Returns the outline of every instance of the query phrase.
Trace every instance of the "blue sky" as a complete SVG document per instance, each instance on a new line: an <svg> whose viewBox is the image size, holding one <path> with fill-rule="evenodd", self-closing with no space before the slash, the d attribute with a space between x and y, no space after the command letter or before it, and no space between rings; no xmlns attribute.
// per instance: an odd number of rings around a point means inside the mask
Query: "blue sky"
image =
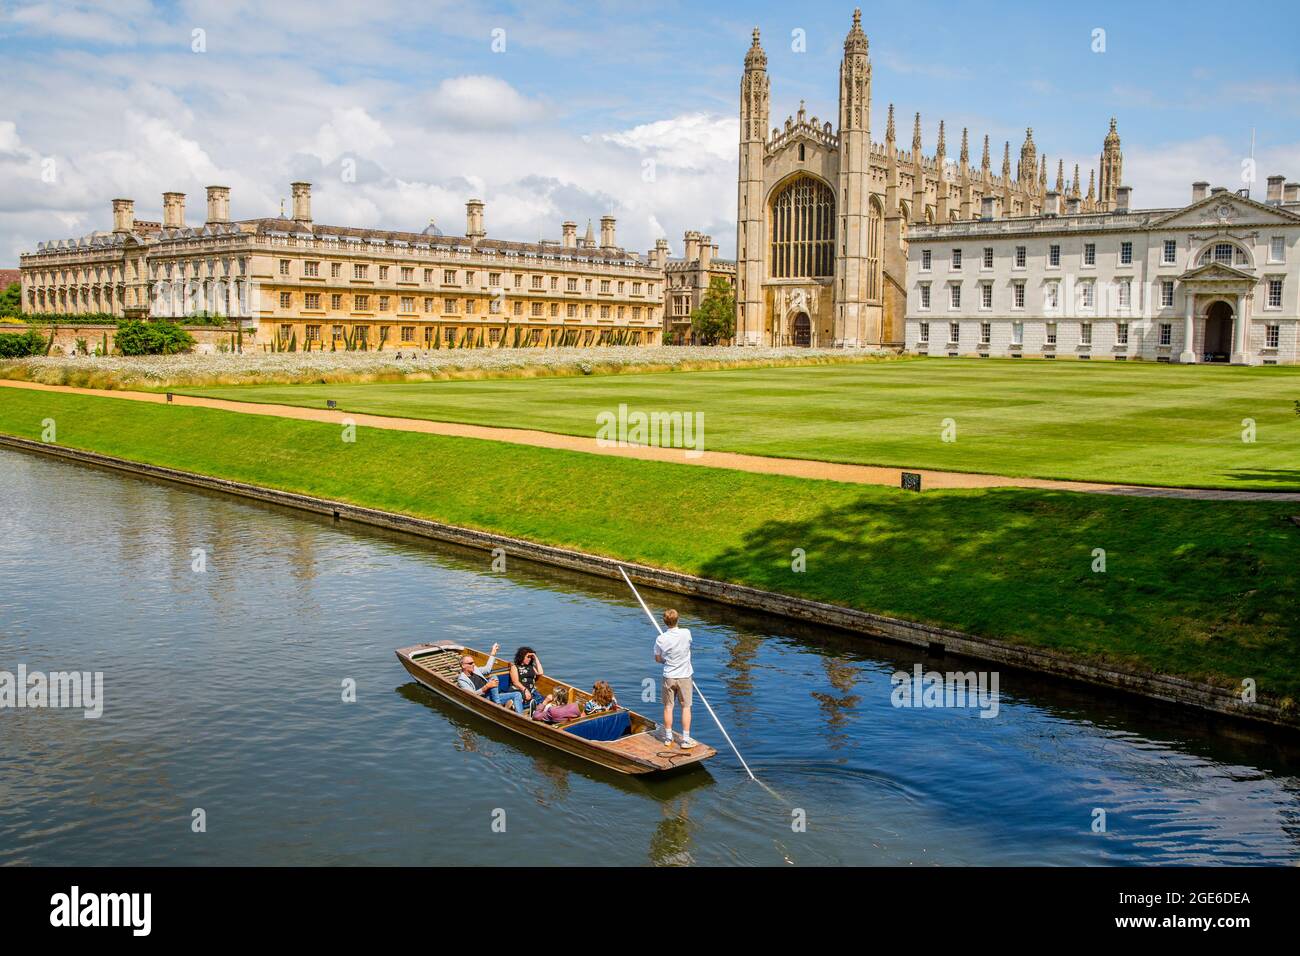
<svg viewBox="0 0 1300 956"><path fill-rule="evenodd" d="M806 99L809 113L834 118L838 64L853 5L841 3L475 3L324 0L57 3L0 0L0 53L6 65L6 93L0 105L0 221L0 266L41 240L108 228L111 197L136 198L139 217L158 218L162 190L187 192L189 221L202 221L203 185L230 184L235 217L275 213L291 179L314 181L317 220L419 229L432 217L448 231L462 231L466 198L485 199L489 234L510 238L557 237L561 219L585 220L613 211L624 244L643 251L664 234L677 250L684 229L709 231L728 255L734 246L736 99L741 64L753 25L761 28L772 78L774 126ZM981 4L874 4L862 13L873 62L873 139L882 140L886 105L897 104L900 140L910 146L912 115L922 112L925 151L933 151L938 120L946 120L950 155L968 125L976 162L983 134L992 136L995 168L1008 138L1015 156L1028 125L1051 164L1094 166L1110 115L1117 115L1136 206L1184 202L1194 178L1238 188L1254 130L1259 180L1276 171L1300 180L1300 26L1292 5L1253 3L1235 24L1209 3ZM794 52L792 31L803 31L807 51ZM1093 52L1097 29L1105 30L1105 52Z"/></svg>

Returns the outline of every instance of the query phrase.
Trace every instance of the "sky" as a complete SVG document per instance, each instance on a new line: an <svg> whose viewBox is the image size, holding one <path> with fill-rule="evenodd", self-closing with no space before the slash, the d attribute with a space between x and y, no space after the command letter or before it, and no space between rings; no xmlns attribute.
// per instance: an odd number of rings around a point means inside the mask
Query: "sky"
<svg viewBox="0 0 1300 956"><path fill-rule="evenodd" d="M759 26L769 59L774 127L805 102L809 114L834 121L842 43L851 22L853 2L473 2L442 0L110 0L0 0L0 267L11 267L40 241L111 229L111 198L134 198L137 218L159 220L164 190L187 193L187 223L204 221L206 185L229 185L233 219L278 214L293 180L312 181L316 222L419 231L432 219L448 234L464 233L466 199L483 199L488 236L516 240L559 239L561 221L617 216L619 243L642 253L664 236L676 255L689 228L712 235L724 257L734 255L739 80L752 29ZM1221 3L943 3L866 4L862 18L872 57L872 138L882 142L888 103L896 104L900 146L910 148L913 115L921 112L924 150L933 153L939 120L945 120L949 155L956 155L962 127L969 127L974 162L987 133L998 173L1004 141L1011 140L1013 169L1028 126L1055 179L1056 159L1095 168L1111 115L1117 117L1134 207L1182 205L1197 178L1262 197L1268 174L1300 180L1300 23L1292 3L1255 2L1225 14ZM1243 183L1243 164L1254 156L1257 182Z"/></svg>

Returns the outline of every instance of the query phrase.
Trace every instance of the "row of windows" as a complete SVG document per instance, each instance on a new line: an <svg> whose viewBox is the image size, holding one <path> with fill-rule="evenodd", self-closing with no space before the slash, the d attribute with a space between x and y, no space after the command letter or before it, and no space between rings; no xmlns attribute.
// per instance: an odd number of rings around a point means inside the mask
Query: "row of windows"
<svg viewBox="0 0 1300 956"><path fill-rule="evenodd" d="M392 298L386 295L355 294L351 298L351 312L371 312L371 299L375 299L377 312L391 312ZM599 318L612 318L625 319L629 313L632 320L641 321L643 309L639 306L612 306L603 304L598 307ZM530 315L534 317L559 317L561 303L530 302ZM565 303L566 318L577 318L581 307L581 317L590 318L597 314L595 306L588 304ZM442 314L462 314L462 299L445 298L441 300ZM320 310L323 298L321 293L304 293L303 308L309 311ZM416 313L416 299L412 297L399 297L399 313ZM477 315L480 299L463 299L463 314ZM343 294L330 294L330 310L339 311L345 307ZM279 303L281 309L292 309L292 292L280 292ZM434 313L437 302L433 297L424 297L421 304L425 313ZM502 314L502 301L498 299L488 300L488 314ZM512 305L512 315L523 316L524 302L514 301ZM647 314L652 316L652 310L646 309Z"/></svg>
<svg viewBox="0 0 1300 956"><path fill-rule="evenodd" d="M1249 256L1242 248L1232 243L1217 243L1203 252L1197 264L1202 265L1212 262L1241 266L1250 264ZM1285 236L1275 236L1270 239L1268 262L1283 263L1285 255ZM1164 239L1161 251L1161 264L1174 266L1177 261L1177 241ZM1060 268L1063 247L1058 242L1048 245L1046 260L1049 268ZM1120 243L1117 252L1117 262L1122 265L1130 265L1133 261L1133 242L1126 240ZM1095 266L1097 262L1097 246L1094 241L1083 244L1082 261L1084 266ZM994 268L995 248L986 246L982 248L981 268L988 271ZM963 264L963 249L954 246L950 253L950 271L959 271ZM1027 246L1019 245L1014 248L1014 263L1016 268L1025 268L1027 264ZM921 249L920 268L923 272L933 271L933 249Z"/></svg>
<svg viewBox="0 0 1300 956"><path fill-rule="evenodd" d="M1279 349L1280 337L1280 326L1276 324L1265 325L1264 348ZM1115 323L1115 345L1128 345L1130 341L1130 325L1126 322ZM1087 347L1093 343L1093 322L1079 323L1079 343ZM1172 323L1160 323L1158 329L1160 346L1172 345ZM947 344L952 347L960 344L961 322L949 322L948 327L949 336ZM1056 345L1058 340L1058 328L1056 322L1047 322L1045 326L1045 345ZM1012 322L1011 327L1012 333L1011 346L1023 345L1024 322ZM979 345L989 345L991 341L992 323L983 321L979 326ZM931 341L931 323L922 321L918 327L918 342L928 345Z"/></svg>
<svg viewBox="0 0 1300 956"><path fill-rule="evenodd" d="M1281 308L1283 304L1283 278L1269 278L1266 282L1265 304L1267 308ZM1084 281L1077 284L1078 305L1084 308L1094 308L1096 303L1095 281ZM1173 307L1175 302L1175 282L1171 279L1159 282L1160 307L1166 308ZM1132 303L1132 283L1128 280L1122 280L1114 284L1118 307L1129 307ZM1047 308L1058 308L1060 282L1049 282L1044 285L1044 302ZM1011 285L1013 308L1024 309L1026 281L1013 281ZM931 284L926 281L918 284L920 310L930 310L932 301ZM981 299L980 308L993 309L993 283L987 282L979 284ZM950 283L949 287L949 309L960 309L962 302L962 287L960 283Z"/></svg>
<svg viewBox="0 0 1300 956"><path fill-rule="evenodd" d="M642 295L645 288L650 296L655 294L655 284L639 281L579 279L575 277L564 277L564 292L579 293L579 281L583 292L592 293L597 287L600 294L626 294L629 284L632 295ZM474 287L477 277L476 270L442 269L442 284ZM551 291L559 291L561 276L530 275L531 290L544 291L548 286ZM302 276L311 278L320 277L321 262L317 260L302 260ZM362 263L353 263L351 279L369 281L371 265ZM487 287L503 288L503 274L499 272L487 272ZM415 282L415 267L402 266L400 270L400 282ZM379 282L390 281L391 266L379 265L376 269ZM343 263L330 262L330 278L342 279ZM280 259L278 268L281 276L291 276L291 259ZM521 273L514 273L512 277L514 289L524 288L525 276ZM423 268L423 283L434 283L435 268Z"/></svg>

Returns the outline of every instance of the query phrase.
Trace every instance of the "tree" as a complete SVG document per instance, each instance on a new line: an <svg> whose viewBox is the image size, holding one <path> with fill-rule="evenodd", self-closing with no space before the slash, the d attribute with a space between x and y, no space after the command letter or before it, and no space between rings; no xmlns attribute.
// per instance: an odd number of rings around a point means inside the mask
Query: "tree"
<svg viewBox="0 0 1300 956"><path fill-rule="evenodd" d="M0 292L0 316L15 316L21 314L21 283L14 282Z"/></svg>
<svg viewBox="0 0 1300 956"><path fill-rule="evenodd" d="M710 279L709 286L699 307L691 313L691 322L692 330L698 342L707 345L715 345L724 340L731 339L735 333L735 294L729 282L723 277L715 276Z"/></svg>

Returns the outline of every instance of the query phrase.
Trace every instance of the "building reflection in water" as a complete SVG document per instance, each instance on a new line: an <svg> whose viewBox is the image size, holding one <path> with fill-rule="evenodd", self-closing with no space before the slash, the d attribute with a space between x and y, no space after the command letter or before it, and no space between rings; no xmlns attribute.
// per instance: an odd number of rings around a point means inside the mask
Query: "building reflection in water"
<svg viewBox="0 0 1300 956"><path fill-rule="evenodd" d="M649 857L651 863L656 866L689 866L694 864L694 859L690 852L691 842L691 825L689 819L690 796L683 794L675 798L661 801L661 819L650 836Z"/></svg>

